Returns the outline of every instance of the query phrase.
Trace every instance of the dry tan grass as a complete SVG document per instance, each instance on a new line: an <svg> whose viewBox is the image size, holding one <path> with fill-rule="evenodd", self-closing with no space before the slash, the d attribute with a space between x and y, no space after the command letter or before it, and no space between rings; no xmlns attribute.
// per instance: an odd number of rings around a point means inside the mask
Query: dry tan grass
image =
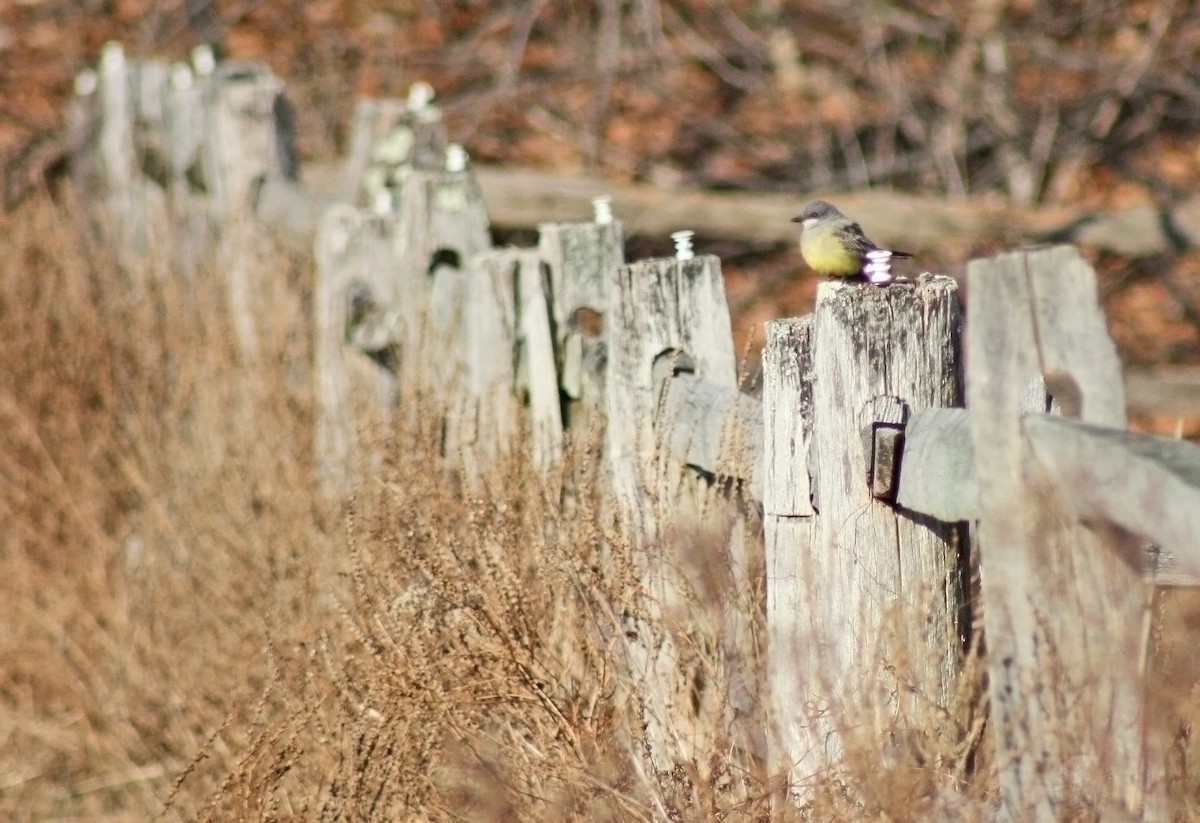
<svg viewBox="0 0 1200 823"><path fill-rule="evenodd" d="M345 505L332 506L318 497L310 452L312 424L309 263L278 252L263 300L261 357L250 363L237 349L217 271L158 277L162 260L123 270L105 245L80 239L78 211L42 201L14 214L0 229L0 508L5 525L0 560L0 816L7 819L182 820L948 820L983 819L994 796L993 766L986 742L981 658L968 654L958 689L946 706L913 699L911 713L898 716L869 706L843 724L847 755L839 767L817 777L806 809L776 802L778 785L758 754L717 729L694 758L657 773L642 744L645 710L627 677L625 631L632 617L677 643L717 697L712 716L723 717L730 688L722 635L730 607L753 612L762 591L734 591L717 564L680 582L684 607L656 617L644 609L631 548L600 504L594 448L579 445L564 476L547 481L520 458L493 468L474 492L441 457L433 412L414 417L383 450L383 466ZM1170 771L1177 813L1196 817L1194 654L1183 625L1163 630L1165 683L1156 711L1173 748ZM679 557L722 558L724 535L675 530ZM901 689L909 662L892 660L890 674ZM738 722L767 722L759 705ZM761 665L757 647L742 651L749 665Z"/></svg>

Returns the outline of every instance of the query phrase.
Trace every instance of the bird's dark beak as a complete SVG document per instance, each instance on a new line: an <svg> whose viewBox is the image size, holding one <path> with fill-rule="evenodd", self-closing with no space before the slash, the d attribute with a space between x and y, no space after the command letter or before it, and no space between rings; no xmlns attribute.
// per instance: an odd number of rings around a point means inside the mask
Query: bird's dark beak
<svg viewBox="0 0 1200 823"><path fill-rule="evenodd" d="M792 218L790 222L797 223L802 223L804 218L802 217L804 216L797 216Z"/></svg>

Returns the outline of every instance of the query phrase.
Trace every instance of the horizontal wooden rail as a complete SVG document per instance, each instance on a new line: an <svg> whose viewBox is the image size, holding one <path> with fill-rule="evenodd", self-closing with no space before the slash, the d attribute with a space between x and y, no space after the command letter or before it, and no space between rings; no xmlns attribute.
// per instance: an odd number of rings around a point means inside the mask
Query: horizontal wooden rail
<svg viewBox="0 0 1200 823"><path fill-rule="evenodd" d="M1130 368L1125 371L1125 378L1128 410L1131 415L1158 415L1184 417L1200 416L1200 367L1161 367L1157 368Z"/></svg>
<svg viewBox="0 0 1200 823"><path fill-rule="evenodd" d="M1107 520L1161 548L1150 552L1151 570L1157 583L1168 585L1200 585L1200 547L1194 538L1200 531L1200 447L1185 441L1106 428L1050 415L1028 414L1022 422L1040 466L1056 486L1072 489L1070 500L1078 516L1085 521ZM903 507L944 520L969 520L979 517L979 496L967 409L940 408L917 411L906 426L897 503Z"/></svg>
<svg viewBox="0 0 1200 823"><path fill-rule="evenodd" d="M1144 559L1156 583L1163 585L1200 585L1200 551L1193 536L1200 533L1200 446L1174 439L1110 429L1043 414L1027 414L1023 424L1042 465L1056 483L1079 491L1072 499L1081 520L1108 520L1154 544ZM748 481L751 499L763 500L763 427L761 401L736 390L709 383L694 374L686 359L663 355L654 366L660 401L656 419L661 431L660 446L668 451L671 462L710 474ZM960 408L930 408L916 411L904 427L896 501L901 507L949 522L972 520L979 517L979 502L968 410ZM882 455L877 452L871 457L874 466ZM888 441L875 438L876 448Z"/></svg>
<svg viewBox="0 0 1200 823"><path fill-rule="evenodd" d="M689 467L711 475L748 481L751 499L762 500L764 454L762 404L758 399L734 389L707 382L694 373L694 367L686 356L667 353L660 356L654 367L654 378L661 400L655 417L656 427L661 433L659 443L668 450L672 464Z"/></svg>

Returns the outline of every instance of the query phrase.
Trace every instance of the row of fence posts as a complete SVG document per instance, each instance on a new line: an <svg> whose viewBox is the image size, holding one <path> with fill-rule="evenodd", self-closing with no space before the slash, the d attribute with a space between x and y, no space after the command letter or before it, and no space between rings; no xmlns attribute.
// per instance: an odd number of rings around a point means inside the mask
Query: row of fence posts
<svg viewBox="0 0 1200 823"><path fill-rule="evenodd" d="M952 705L970 625L972 570L980 572L1002 816L1050 821L1102 790L1077 782L1111 768L1129 813L1151 813L1162 794L1141 715L1142 669L1112 670L1121 660L1143 659L1148 583L1125 538L1081 522L1071 489L1047 488L1029 416L1049 409L1050 395L1082 422L1124 427L1117 361L1097 304L1094 275L1070 248L1023 253L972 263L966 372L958 287L951 278L928 275L885 288L823 282L813 315L767 323L761 399L740 392L720 261L692 251L686 231L674 257L625 263L622 226L602 198L592 222L543 224L536 248L492 248L487 213L465 151L449 141L428 87L416 85L406 101L366 100L358 105L338 203L327 204L298 185L283 86L260 65L212 65L201 51L194 68L128 62L109 45L97 71L80 76L72 125L78 183L93 192L130 249L148 249L164 214L183 236L203 226L185 257L207 248L220 258L243 349L254 352L254 249L265 220L315 226L314 366L318 407L315 446L321 481L331 499L350 491L370 466L367 420L386 426L424 397L447 407L445 449L477 467L503 454L523 430L531 459L550 473L562 461L567 440L602 424L605 473L647 594L643 614L624 627L653 764L663 770L719 741L742 749L768 773L788 773L794 800L804 799L806 780L860 742L845 719L873 711L896 740ZM719 672L697 672L707 662L687 648L687 621L665 634L658 630L685 613L696 565L712 566L724 581ZM1196 494L1183 472L1151 477L1168 462L1139 440L1148 483L1173 502ZM1187 568L1200 569L1193 547L1173 545ZM1200 462L1193 453L1160 446L1177 463ZM1076 733L1077 752L1062 751L1063 729ZM977 521L975 554L970 556L967 521ZM766 701L771 728L754 724ZM765 666L752 651L765 642ZM1077 465L1060 456L1051 468Z"/></svg>
<svg viewBox="0 0 1200 823"><path fill-rule="evenodd" d="M210 48L198 47L190 64L153 60L128 61L120 44L108 43L96 67L78 75L68 121L72 179L77 189L104 206L102 220L123 261L134 270L149 264L160 274L174 267L190 272L203 260L214 260L223 275L232 320L243 355L255 358L258 340L260 277L270 252L265 230L253 217L257 188L266 180L295 181L298 173L293 119L281 81L263 64L247 62L217 63Z"/></svg>

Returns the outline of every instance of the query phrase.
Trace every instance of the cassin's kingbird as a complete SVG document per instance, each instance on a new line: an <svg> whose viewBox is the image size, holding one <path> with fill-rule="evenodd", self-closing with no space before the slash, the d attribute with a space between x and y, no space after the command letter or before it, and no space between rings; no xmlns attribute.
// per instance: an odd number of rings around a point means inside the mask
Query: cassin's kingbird
<svg viewBox="0 0 1200 823"><path fill-rule="evenodd" d="M800 250L807 264L820 275L847 277L866 276L873 284L884 285L892 280L889 258L911 258L909 253L880 248L867 238L858 224L850 220L831 204L822 200L814 200L807 204L800 215L791 221L801 224Z"/></svg>

